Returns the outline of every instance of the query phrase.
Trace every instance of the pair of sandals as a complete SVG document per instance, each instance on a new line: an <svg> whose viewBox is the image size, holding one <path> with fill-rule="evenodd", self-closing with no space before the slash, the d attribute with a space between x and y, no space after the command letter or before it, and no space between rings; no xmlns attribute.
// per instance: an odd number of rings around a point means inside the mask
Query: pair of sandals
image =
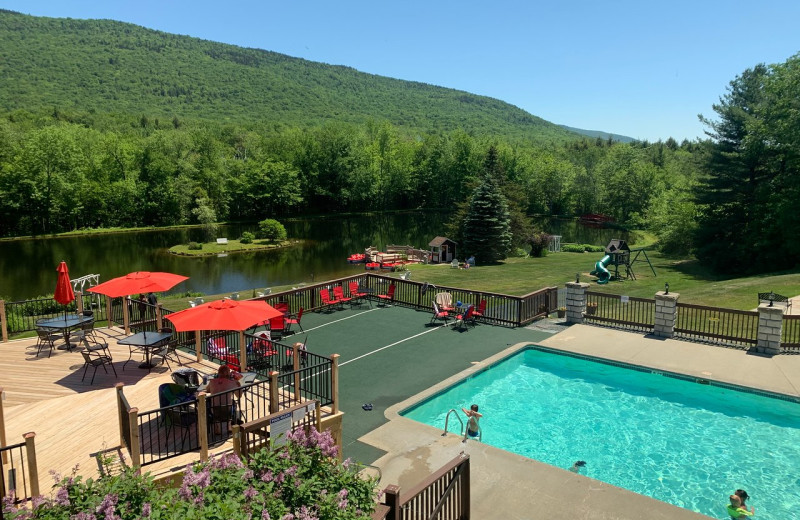
<svg viewBox="0 0 800 520"><path fill-rule="evenodd" d="M367 403L363 405L362 404L362 409L366 411L372 411L373 409L373 404L371 403Z"/></svg>

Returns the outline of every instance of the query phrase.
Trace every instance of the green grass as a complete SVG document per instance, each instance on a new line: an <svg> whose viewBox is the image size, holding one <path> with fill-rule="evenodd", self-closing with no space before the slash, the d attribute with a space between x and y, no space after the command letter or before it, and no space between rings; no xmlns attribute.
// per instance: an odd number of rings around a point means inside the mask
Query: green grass
<svg viewBox="0 0 800 520"><path fill-rule="evenodd" d="M205 256L214 255L222 253L231 253L271 249L279 248L299 244L299 240L289 240L277 243L270 242L263 240L245 244L236 239L229 239L226 244L219 244L215 242L202 243L202 249L198 250L189 249L189 245L183 244L173 246L168 250L172 254L191 256Z"/></svg>
<svg viewBox="0 0 800 520"><path fill-rule="evenodd" d="M679 302L745 310L752 309L758 306L757 293L771 290L790 297L800 294L800 273L777 273L739 278L726 278L715 275L695 260L669 258L656 251L647 251L656 273L655 277L646 262L637 262L632 266L637 280L612 281L605 285L595 284L596 278L588 275L603 253L552 253L542 258L512 258L499 265L491 266L477 266L468 270L454 269L447 265L410 265L411 280L428 282L436 285L458 287L516 295L523 295L544 287L552 286L563 287L567 282L574 281L578 273L582 282L591 282L593 291L621 294L635 297L652 298L656 292L664 290L664 284L669 282L670 292L681 293Z"/></svg>

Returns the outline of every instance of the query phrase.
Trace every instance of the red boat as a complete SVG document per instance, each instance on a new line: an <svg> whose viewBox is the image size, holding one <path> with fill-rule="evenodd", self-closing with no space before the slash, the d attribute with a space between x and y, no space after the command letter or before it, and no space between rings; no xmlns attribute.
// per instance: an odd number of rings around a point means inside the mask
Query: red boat
<svg viewBox="0 0 800 520"><path fill-rule="evenodd" d="M348 257L347 261L352 264L363 263L365 262L365 254L361 254L355 253L357 254L352 254Z"/></svg>
<svg viewBox="0 0 800 520"><path fill-rule="evenodd" d="M380 268L380 263L376 262L367 262L365 265L366 270L379 270Z"/></svg>

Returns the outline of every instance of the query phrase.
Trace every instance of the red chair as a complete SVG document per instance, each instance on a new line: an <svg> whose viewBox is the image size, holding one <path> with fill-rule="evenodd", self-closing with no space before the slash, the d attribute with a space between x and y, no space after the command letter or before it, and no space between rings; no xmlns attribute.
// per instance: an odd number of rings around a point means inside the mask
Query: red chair
<svg viewBox="0 0 800 520"><path fill-rule="evenodd" d="M459 325L459 330L467 330L462 325L470 325L475 326L474 309L475 309L473 305L469 305L465 313L456 315L456 321Z"/></svg>
<svg viewBox="0 0 800 520"><path fill-rule="evenodd" d="M304 330L300 322L304 311L303 307L300 307L298 313L293 317L285 318L285 322L287 330L289 330L292 324L297 324L300 330L304 332Z"/></svg>
<svg viewBox="0 0 800 520"><path fill-rule="evenodd" d="M388 290L386 294L379 294L378 297L384 302L392 302L393 300L396 287L394 283L391 283L388 288Z"/></svg>
<svg viewBox="0 0 800 520"><path fill-rule="evenodd" d="M357 281L353 281L349 283L349 288L350 296L354 300L352 301L360 303L365 300L369 303L371 308L371 301L367 297L369 293L359 291L359 285Z"/></svg>
<svg viewBox="0 0 800 520"><path fill-rule="evenodd" d="M351 297L345 297L342 286L337 286L333 288L334 298L343 304L344 303L349 303L354 299Z"/></svg>
<svg viewBox="0 0 800 520"><path fill-rule="evenodd" d="M329 290L326 288L320 290L320 298L325 306L329 308L335 305L339 305L342 303L336 299L332 299L330 296Z"/></svg>
<svg viewBox="0 0 800 520"><path fill-rule="evenodd" d="M289 306L288 302L279 302L274 305L274 308L285 315L289 315Z"/></svg>
<svg viewBox="0 0 800 520"><path fill-rule="evenodd" d="M436 302L433 302L433 315L429 323L429 324L434 323L435 320L440 319L444 321L445 325L447 324L447 320L449 316L448 311L441 311L438 306Z"/></svg>
<svg viewBox="0 0 800 520"><path fill-rule="evenodd" d="M481 299L479 303L477 310L473 311L473 316L475 319L479 319L484 317L484 315L486 308L487 301L485 299Z"/></svg>
<svg viewBox="0 0 800 520"><path fill-rule="evenodd" d="M273 341L281 339L285 331L286 327L285 328L286 318L283 316L277 316L279 317L270 318L269 320L270 336Z"/></svg>

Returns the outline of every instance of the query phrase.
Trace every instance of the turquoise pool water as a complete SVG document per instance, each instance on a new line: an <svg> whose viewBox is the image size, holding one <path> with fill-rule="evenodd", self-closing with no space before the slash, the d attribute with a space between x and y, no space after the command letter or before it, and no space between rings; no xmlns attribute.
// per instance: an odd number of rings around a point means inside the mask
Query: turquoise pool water
<svg viewBox="0 0 800 520"><path fill-rule="evenodd" d="M527 349L403 412L403 416L443 429L447 411L477 403L483 416L481 423L484 443L562 468L569 468L578 459L587 463L581 474L716 518L726 519L727 496L738 488L747 490L758 519L777 520L800 518L800 404L785 400L539 350ZM450 419L450 430L457 433L459 423Z"/></svg>

